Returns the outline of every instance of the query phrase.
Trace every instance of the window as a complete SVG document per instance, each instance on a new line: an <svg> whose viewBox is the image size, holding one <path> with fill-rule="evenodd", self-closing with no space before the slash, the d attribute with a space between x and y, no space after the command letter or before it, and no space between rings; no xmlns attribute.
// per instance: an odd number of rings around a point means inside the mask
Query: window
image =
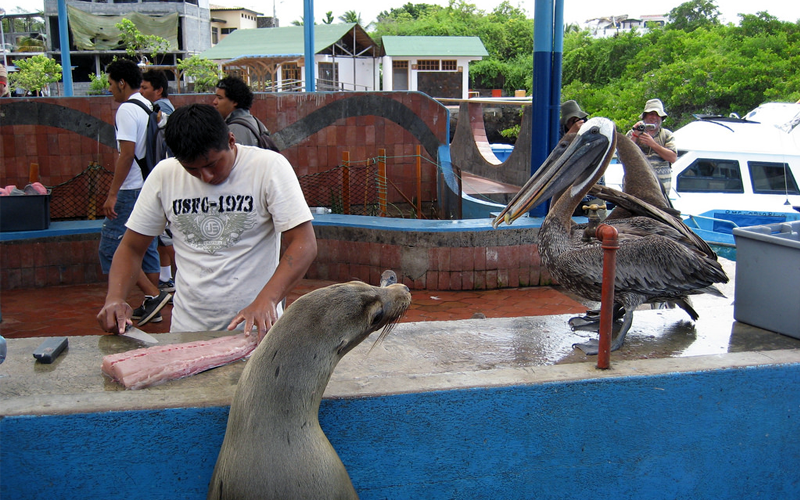
<svg viewBox="0 0 800 500"><path fill-rule="evenodd" d="M211 35L212 39L210 43L215 44L219 43L219 28L217 27L212 27Z"/></svg>
<svg viewBox="0 0 800 500"><path fill-rule="evenodd" d="M238 28L232 27L234 28L222 28L221 30L221 34L226 35L231 33L235 31Z"/></svg>
<svg viewBox="0 0 800 500"><path fill-rule="evenodd" d="M717 159L697 159L677 176L677 192L742 193L744 193L740 169L738 161Z"/></svg>
<svg viewBox="0 0 800 500"><path fill-rule="evenodd" d="M409 90L409 85L408 60L400 60L398 61L393 61L392 68L392 84L393 90Z"/></svg>
<svg viewBox="0 0 800 500"><path fill-rule="evenodd" d="M319 65L319 73L318 84L319 90L328 91L338 90L339 82L338 67L338 63L322 62Z"/></svg>
<svg viewBox="0 0 800 500"><path fill-rule="evenodd" d="M440 68L440 60L419 60L417 63L417 69L421 71L438 71Z"/></svg>
<svg viewBox="0 0 800 500"><path fill-rule="evenodd" d="M750 161L748 164L753 187L753 192L757 194L788 194L795 195L800 194L795 180L790 169L786 163L777 163Z"/></svg>
<svg viewBox="0 0 800 500"><path fill-rule="evenodd" d="M295 63L286 63L281 65L282 83L283 90L298 90L302 87L300 67Z"/></svg>
<svg viewBox="0 0 800 500"><path fill-rule="evenodd" d="M442 71L457 71L457 61L455 60L442 60L441 63L441 67Z"/></svg>

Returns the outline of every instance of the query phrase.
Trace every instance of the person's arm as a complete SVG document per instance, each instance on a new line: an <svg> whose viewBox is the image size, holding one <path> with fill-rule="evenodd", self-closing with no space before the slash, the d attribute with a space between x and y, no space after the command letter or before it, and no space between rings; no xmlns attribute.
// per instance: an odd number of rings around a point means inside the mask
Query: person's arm
<svg viewBox="0 0 800 500"><path fill-rule="evenodd" d="M674 163L677 159L677 152L659 144L652 135L646 132L640 132L633 130L631 135L637 144L641 144L647 146L664 160L670 163ZM638 124L643 122L638 122Z"/></svg>
<svg viewBox="0 0 800 500"><path fill-rule="evenodd" d="M648 144L654 152L655 152L664 160L670 163L674 163L677 159L677 153L659 144L648 134L644 134L649 138Z"/></svg>
<svg viewBox="0 0 800 500"><path fill-rule="evenodd" d="M117 217L115 206L119 190L129 173L132 163L135 159L135 149L136 143L131 141L119 140L120 152L115 165L113 177L103 209L106 217L113 219Z"/></svg>
<svg viewBox="0 0 800 500"><path fill-rule="evenodd" d="M241 323L245 323L244 330L248 334L254 326L258 331L259 342L263 339L269 329L277 320L277 306L286 296L301 280L316 256L317 252L317 244L311 221L307 221L289 230L283 232L281 236L285 245L285 249L274 274L259 293L252 303L237 313L229 325L227 330L232 330Z"/></svg>
<svg viewBox="0 0 800 500"><path fill-rule="evenodd" d="M108 290L104 306L98 314L97 319L101 327L104 331L123 334L127 324L131 324L132 309L126 300L140 275L142 260L146 250L154 238L127 229L114 255L109 275Z"/></svg>

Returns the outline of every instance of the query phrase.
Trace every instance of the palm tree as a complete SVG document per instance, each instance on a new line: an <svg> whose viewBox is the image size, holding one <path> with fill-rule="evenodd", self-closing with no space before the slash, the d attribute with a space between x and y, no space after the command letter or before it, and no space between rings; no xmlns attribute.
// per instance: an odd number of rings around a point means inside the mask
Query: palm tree
<svg viewBox="0 0 800 500"><path fill-rule="evenodd" d="M356 23L362 26L362 21L359 13L353 10L345 12L342 16L339 16L339 20L345 23Z"/></svg>
<svg viewBox="0 0 800 500"><path fill-rule="evenodd" d="M45 52L45 47L43 41L38 39L25 36L27 37L22 37L17 48L17 52Z"/></svg>

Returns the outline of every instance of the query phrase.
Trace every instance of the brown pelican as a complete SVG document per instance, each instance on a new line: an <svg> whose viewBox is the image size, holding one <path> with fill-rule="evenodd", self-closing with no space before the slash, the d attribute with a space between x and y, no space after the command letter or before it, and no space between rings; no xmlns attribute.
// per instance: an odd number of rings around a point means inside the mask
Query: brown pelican
<svg viewBox="0 0 800 500"><path fill-rule="evenodd" d="M598 240L582 238L583 230L572 223L571 215L578 204L600 178L609 164L618 138L613 121L600 117L588 120L571 143L562 141L501 213L492 221L495 227L504 222L509 224L532 208L565 189L552 207L541 227L539 234L539 250L543 264L564 288L589 300L600 302L603 254ZM688 303L688 295L706 293L723 296L712 284L729 281L710 248L663 207L654 206L639 199L634 195L622 193L619 201L628 212L606 219L618 230L620 247L616 255L615 306L624 309L624 319L618 335L612 344L612 351L620 348L632 323L634 310L643 303L673 302L683 308L696 320L697 314ZM588 354L597 354L597 343L577 345ZM663 197L655 203L667 204ZM648 190L642 190L643 197L648 197ZM629 216L631 212L644 215Z"/></svg>

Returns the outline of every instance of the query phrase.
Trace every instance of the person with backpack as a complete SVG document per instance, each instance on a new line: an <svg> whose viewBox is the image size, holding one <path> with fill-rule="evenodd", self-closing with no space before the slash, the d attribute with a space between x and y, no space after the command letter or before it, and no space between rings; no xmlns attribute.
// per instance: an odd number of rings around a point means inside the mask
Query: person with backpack
<svg viewBox="0 0 800 500"><path fill-rule="evenodd" d="M131 60L115 60L106 69L109 79L109 87L115 102L120 104L116 111L115 126L119 155L115 164L113 177L103 208L105 216L101 232L99 256L103 274L109 274L113 257L126 230L126 224L142 188L145 175L137 159L145 157L148 125L153 105L138 92L142 81L141 69ZM158 284L160 267L155 238L148 245L135 281L145 296L144 302L135 312L133 318L138 320L140 326L150 322L161 322L160 310L170 301L171 294L159 291Z"/></svg>
<svg viewBox="0 0 800 500"><path fill-rule="evenodd" d="M154 110L158 110L158 132L155 139L156 143L155 154L158 161L172 156L164 141L164 128L170 114L174 111L174 107L168 97L169 93L167 76L162 70L151 69L143 73L143 80L139 92L152 103ZM158 286L160 290L175 293L174 275L176 271L175 264L175 257L170 230L166 227L164 232L157 239L157 248L160 259L161 267Z"/></svg>
<svg viewBox="0 0 800 500"><path fill-rule="evenodd" d="M249 110L253 102L253 93L244 81L237 77L227 76L217 83L213 104L223 118L239 144L260 147L264 149L269 149L279 152L278 148L269 136L269 131L263 123L251 114Z"/></svg>

